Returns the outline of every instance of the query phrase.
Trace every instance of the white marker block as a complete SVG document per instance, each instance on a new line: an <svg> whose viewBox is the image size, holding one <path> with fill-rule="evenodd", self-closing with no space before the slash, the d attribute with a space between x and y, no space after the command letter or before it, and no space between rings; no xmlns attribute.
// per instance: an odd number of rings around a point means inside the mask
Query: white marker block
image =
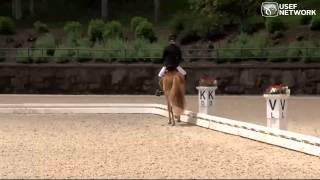
<svg viewBox="0 0 320 180"><path fill-rule="evenodd" d="M278 129L287 130L287 118L286 120L287 115L287 111L288 101L289 95L281 94L264 94L264 96L266 100L266 104L267 110L266 109L267 115L267 127L275 128Z"/></svg>
<svg viewBox="0 0 320 180"><path fill-rule="evenodd" d="M198 86L197 89L199 93L198 94L199 112L202 113L208 114L210 108L214 110L215 100L215 92L217 88L216 86Z"/></svg>

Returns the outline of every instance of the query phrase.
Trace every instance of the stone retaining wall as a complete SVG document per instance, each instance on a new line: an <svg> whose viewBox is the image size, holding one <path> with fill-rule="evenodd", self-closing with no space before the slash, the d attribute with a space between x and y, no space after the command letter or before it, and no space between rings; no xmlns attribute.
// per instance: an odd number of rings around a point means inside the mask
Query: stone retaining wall
<svg viewBox="0 0 320 180"><path fill-rule="evenodd" d="M27 94L31 93L44 94L153 94L158 85L157 80L157 74L161 66L153 64L132 64L128 65L114 64L39 64L26 65L22 64L0 64L0 93L22 93ZM294 94L320 94L320 64L315 65L309 64L263 64L213 65L184 65L184 67L188 73L187 93L196 94L196 86L200 77L205 74L219 78L219 87L218 94L261 94L266 87L272 83L281 82L288 84Z"/></svg>

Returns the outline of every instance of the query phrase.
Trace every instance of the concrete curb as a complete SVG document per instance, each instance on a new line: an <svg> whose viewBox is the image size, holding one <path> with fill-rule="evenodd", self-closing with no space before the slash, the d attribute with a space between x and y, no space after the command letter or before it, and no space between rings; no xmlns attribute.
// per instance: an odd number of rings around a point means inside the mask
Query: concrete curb
<svg viewBox="0 0 320 180"><path fill-rule="evenodd" d="M182 121L206 128L234 135L262 142L293 150L320 157L320 138L282 130L274 129L258 125L210 115L200 113L196 113L186 110L184 114L181 118ZM100 114L111 113L144 114L153 114L168 117L167 107L165 105L157 104L37 104L32 103L28 104L0 104L0 113L9 113L24 114L31 113L38 114L63 113L61 114L74 113L96 113Z"/></svg>

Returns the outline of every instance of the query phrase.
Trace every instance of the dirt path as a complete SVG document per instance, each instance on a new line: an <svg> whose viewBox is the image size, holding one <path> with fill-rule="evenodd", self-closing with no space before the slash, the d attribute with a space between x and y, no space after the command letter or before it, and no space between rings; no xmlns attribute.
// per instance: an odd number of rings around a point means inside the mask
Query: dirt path
<svg viewBox="0 0 320 180"><path fill-rule="evenodd" d="M165 104L165 100L163 96L159 97L154 96L136 95L0 95L0 104L17 103L156 103ZM235 120L248 122L266 126L266 110L265 99L261 96L216 96L216 108L215 112L210 112L208 113L223 117L230 118ZM293 96L289 98L288 111L288 129L292 131L315 136L320 137L320 114L319 110L320 104L320 97L297 97ZM186 96L187 104L187 109L197 112L198 110L198 101L197 96Z"/></svg>
<svg viewBox="0 0 320 180"><path fill-rule="evenodd" d="M320 158L253 141L185 124L181 124L175 127L166 126L166 119L158 116L150 115L125 115L121 114L98 115L80 114L74 115L50 114L46 115L24 114L17 115L9 114L0 114L0 178L320 178Z"/></svg>

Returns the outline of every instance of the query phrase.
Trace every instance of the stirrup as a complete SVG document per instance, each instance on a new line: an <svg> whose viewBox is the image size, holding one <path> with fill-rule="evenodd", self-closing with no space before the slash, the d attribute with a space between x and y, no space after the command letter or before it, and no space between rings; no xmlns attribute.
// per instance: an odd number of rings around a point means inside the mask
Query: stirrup
<svg viewBox="0 0 320 180"><path fill-rule="evenodd" d="M161 90L157 89L155 93L156 96L161 96L163 92Z"/></svg>

